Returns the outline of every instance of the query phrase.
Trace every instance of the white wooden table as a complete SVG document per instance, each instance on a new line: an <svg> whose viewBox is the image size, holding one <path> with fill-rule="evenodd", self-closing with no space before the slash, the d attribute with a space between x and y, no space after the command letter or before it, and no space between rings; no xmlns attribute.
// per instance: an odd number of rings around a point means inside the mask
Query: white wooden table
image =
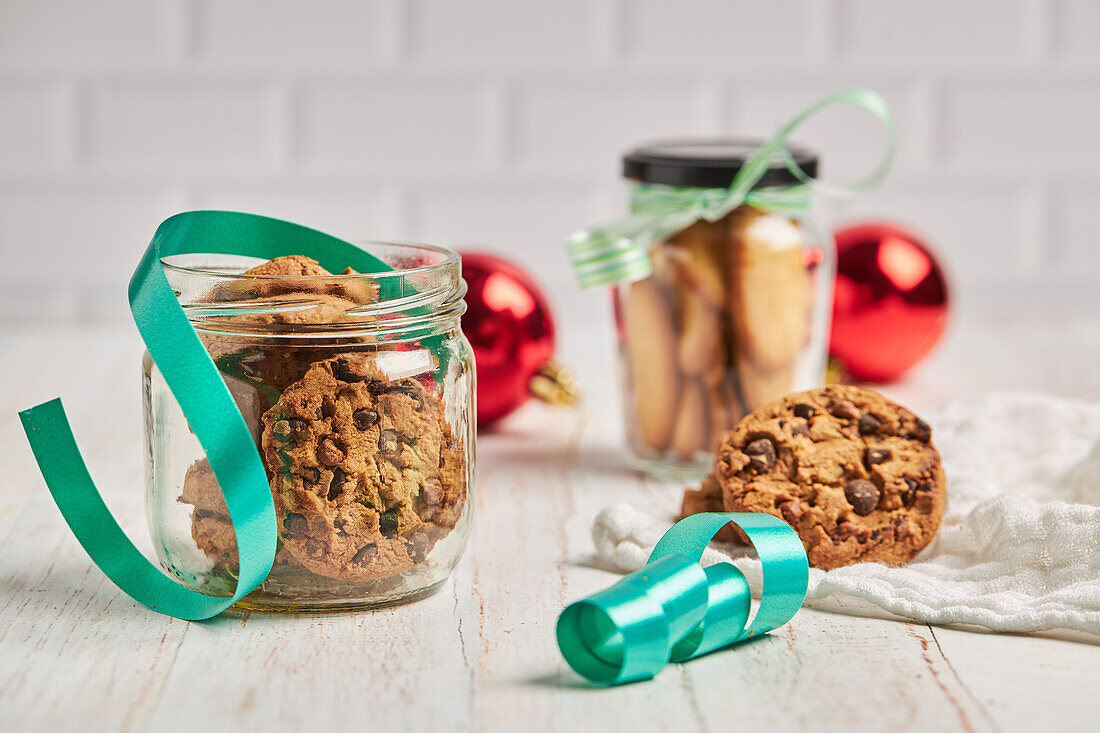
<svg viewBox="0 0 1100 733"><path fill-rule="evenodd" d="M588 687L564 665L554 642L554 620L567 602L604 588L618 578L596 562L588 530L597 511L617 500L672 515L675 487L631 474L622 458L614 370L606 321L565 329L563 360L576 366L589 397L581 412L531 405L508 422L501 433L480 440L474 538L453 579L439 594L416 604L372 612L297 617L229 612L208 623L184 623L138 607L103 578L72 537L44 488L18 425L16 411L62 393L89 467L130 536L148 549L143 507L138 366L141 346L132 330L0 335L0 730L64 730L512 730L1021 730L1098 730L1100 715L1100 646L1078 641L992 634L802 610L790 624L758 642L664 670L655 681L607 690ZM886 390L921 412L934 408L953 395L993 388L1029 388L1100 399L1100 318L961 321L937 357L907 383Z"/></svg>

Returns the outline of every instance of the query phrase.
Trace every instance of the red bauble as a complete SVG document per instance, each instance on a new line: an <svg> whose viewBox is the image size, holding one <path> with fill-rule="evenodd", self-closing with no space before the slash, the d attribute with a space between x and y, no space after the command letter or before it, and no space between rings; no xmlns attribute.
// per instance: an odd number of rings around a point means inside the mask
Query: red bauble
<svg viewBox="0 0 1100 733"><path fill-rule="evenodd" d="M836 231L838 262L830 344L830 352L848 374L859 380L885 382L899 379L932 350L944 331L949 309L948 289L943 272L934 255L918 236L896 225L870 221L846 227Z"/></svg>
<svg viewBox="0 0 1100 733"><path fill-rule="evenodd" d="M463 331L473 348L477 370L477 419L479 428L484 428L506 416L529 399L531 379L552 359L555 343L555 327L546 298L531 278L517 266L498 257L479 253L463 253L463 275L468 287L466 298L467 310L462 319Z"/></svg>

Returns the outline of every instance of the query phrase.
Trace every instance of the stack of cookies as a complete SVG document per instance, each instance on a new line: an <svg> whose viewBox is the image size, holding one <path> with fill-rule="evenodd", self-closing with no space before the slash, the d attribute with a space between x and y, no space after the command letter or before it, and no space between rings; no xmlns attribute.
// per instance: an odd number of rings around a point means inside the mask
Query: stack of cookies
<svg viewBox="0 0 1100 733"><path fill-rule="evenodd" d="M362 583L396 575L426 561L434 544L454 528L462 512L467 492L466 445L446 419L443 400L430 385L413 376L392 378L380 367L377 347L367 333L335 338L323 330L351 319L348 310L376 301L377 293L366 279L335 278L309 258L294 256L275 259L223 283L208 296L211 317L198 331L254 434L268 473L279 525L280 546L269 582L279 582L282 573L294 572L294 587L309 585L303 576ZM236 573L237 546L222 494L205 458L188 469L179 501L193 506L191 533L198 548L220 569ZM289 341L276 335L283 328L297 336ZM233 315L242 305L257 311ZM318 338L301 337L316 326Z"/></svg>
<svg viewBox="0 0 1100 733"><path fill-rule="evenodd" d="M931 541L940 523L946 503L945 478L929 426L912 412L873 391L851 386L832 386L784 397L751 413L724 437L716 453L712 471L700 488L685 491L682 509L683 516L706 511L763 512L782 518L798 532L812 566L827 569L867 560L895 565L910 561ZM745 541L729 528L719 539Z"/></svg>
<svg viewBox="0 0 1100 733"><path fill-rule="evenodd" d="M747 412L790 391L795 382L798 359L811 334L812 276L804 260L800 227L794 221L743 205L718 222L698 221L652 249L653 275L620 289L618 300L621 348L627 368L627 422L636 454L688 463L717 448L722 435Z"/></svg>

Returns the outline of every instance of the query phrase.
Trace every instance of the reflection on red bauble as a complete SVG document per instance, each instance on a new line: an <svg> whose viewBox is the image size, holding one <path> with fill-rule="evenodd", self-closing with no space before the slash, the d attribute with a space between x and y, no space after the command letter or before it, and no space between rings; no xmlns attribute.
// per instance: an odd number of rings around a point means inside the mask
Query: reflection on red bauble
<svg viewBox="0 0 1100 733"><path fill-rule="evenodd" d="M530 382L553 357L555 342L555 328L547 300L533 280L517 266L501 258L485 254L463 252L462 270L468 289L466 296L467 311L462 318L463 331L473 348L477 371L477 419L479 428L484 428L506 416L530 398Z"/></svg>
<svg viewBox="0 0 1100 733"><path fill-rule="evenodd" d="M835 232L838 260L830 345L830 353L850 376L858 380L885 382L899 379L932 350L944 331L949 309L948 291L942 268L930 250L917 235L895 225L877 222L868 222L845 227Z"/></svg>

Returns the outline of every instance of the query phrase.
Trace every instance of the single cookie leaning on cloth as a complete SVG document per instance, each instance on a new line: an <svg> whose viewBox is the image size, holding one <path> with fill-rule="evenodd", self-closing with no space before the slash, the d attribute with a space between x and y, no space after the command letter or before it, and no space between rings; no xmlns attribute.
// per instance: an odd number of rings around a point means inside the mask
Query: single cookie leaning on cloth
<svg viewBox="0 0 1100 733"><path fill-rule="evenodd" d="M443 402L413 378L389 379L376 365L374 355L351 353L313 364L302 379L288 387L274 406L263 415L262 449L269 470L285 547L310 572L336 579L367 581L398 574L424 561L437 540L456 524L466 493L466 469L462 447L445 420Z"/></svg>
<svg viewBox="0 0 1100 733"><path fill-rule="evenodd" d="M719 488L724 511L766 512L782 518L795 529L802 540L812 566L827 569L864 561L902 564L912 559L930 542L939 525L946 502L945 479L929 426L913 413L870 390L848 386L831 386L782 398L751 413L726 437L716 455L713 472L702 489L685 492L684 514L715 507Z"/></svg>

